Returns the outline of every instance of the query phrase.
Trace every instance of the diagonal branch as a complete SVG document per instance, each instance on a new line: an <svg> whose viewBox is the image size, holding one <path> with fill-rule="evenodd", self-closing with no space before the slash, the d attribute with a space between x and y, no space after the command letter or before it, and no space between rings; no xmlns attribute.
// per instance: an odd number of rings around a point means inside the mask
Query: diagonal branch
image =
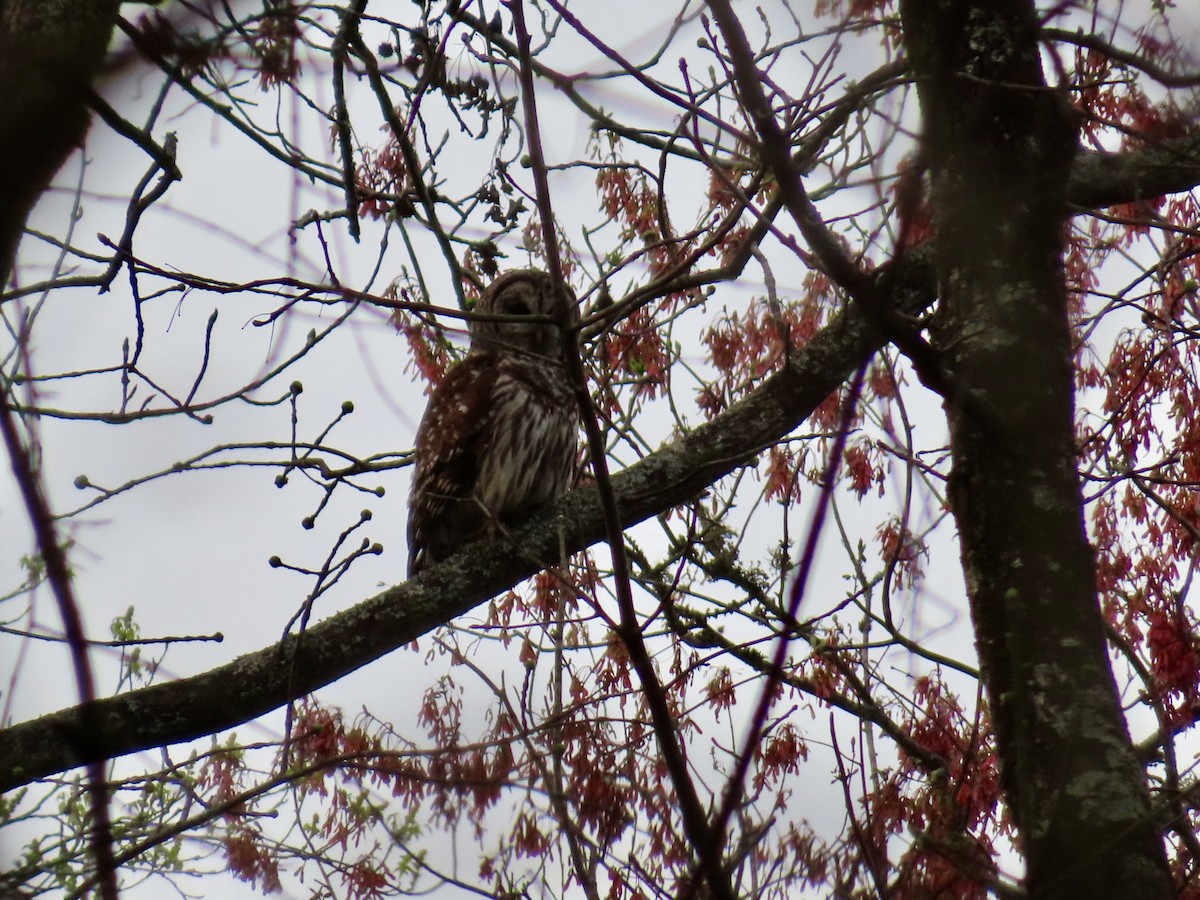
<svg viewBox="0 0 1200 900"><path fill-rule="evenodd" d="M287 701L330 683L469 610L538 571L542 560L558 558L560 526L570 553L601 540L605 533L602 509L593 487L574 491L514 534L514 544L498 542L473 546L410 580L309 628L300 643L293 636L202 674L98 701L93 709L97 726L86 750L93 755L113 757L166 744L191 740L235 726L284 705ZM844 379L882 346L883 340L855 308L849 308L793 356L786 367L728 410L611 479L623 528L686 501L733 470L749 464L762 449L794 430ZM78 748L62 738L77 720L78 710L67 709L0 731L0 792L86 763ZM912 312L931 302L929 265L917 254L909 255L895 284L905 287L904 303Z"/></svg>
<svg viewBox="0 0 1200 900"><path fill-rule="evenodd" d="M704 805L689 772L687 759L675 718L643 636L633 596L621 522L605 451L605 440L588 387L585 369L575 341L568 341L564 355L565 368L575 390L595 479L595 490L604 521L605 535L611 554L615 594L619 609L619 624L616 631L640 680L642 693L649 710L660 753L677 798L684 832L692 846L698 849L698 863L707 881L709 894L716 900L732 900L736 896L718 853L703 853L704 848L716 846L716 833L710 829ZM530 37L524 20L523 0L509 0L519 51L519 78L539 213L549 271L556 284L563 279L542 142L533 72L530 63ZM567 324L566 310L559 309L559 322ZM566 11L556 6L557 11L566 17Z"/></svg>

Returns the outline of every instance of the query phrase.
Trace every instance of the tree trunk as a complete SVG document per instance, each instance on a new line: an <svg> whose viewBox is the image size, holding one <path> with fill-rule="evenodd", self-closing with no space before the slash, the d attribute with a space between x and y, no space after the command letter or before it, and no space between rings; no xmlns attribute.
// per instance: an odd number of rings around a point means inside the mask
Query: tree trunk
<svg viewBox="0 0 1200 900"><path fill-rule="evenodd" d="M901 15L925 118L924 154L931 176L940 303L935 335L956 390L947 404L954 464L950 498L957 524L982 670L994 720L1007 802L1018 827L1030 897L1167 898L1172 890L1143 772L1134 755L1110 667L1094 578L1094 560L1086 535L1074 443L1074 369L1063 266L1065 193L1077 142L1067 99L1047 87L1041 69L1035 7L1023 0L901 0Z"/></svg>
<svg viewBox="0 0 1200 900"><path fill-rule="evenodd" d="M0 120L3 124L3 138L0 142L0 291L7 282L15 250L30 210L72 151L81 144L88 126L87 93L93 78L102 63L118 13L120 0L0 0Z"/></svg>

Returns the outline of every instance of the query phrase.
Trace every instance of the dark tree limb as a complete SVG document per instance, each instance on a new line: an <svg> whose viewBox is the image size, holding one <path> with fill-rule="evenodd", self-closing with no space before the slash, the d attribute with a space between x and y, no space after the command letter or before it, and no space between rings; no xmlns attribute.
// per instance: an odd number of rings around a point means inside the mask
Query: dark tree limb
<svg viewBox="0 0 1200 900"><path fill-rule="evenodd" d="M120 0L0 0L0 121L5 129L0 145L0 287L8 281L9 270L27 215L68 156L81 145L89 123L87 99L93 77L101 64L116 20Z"/></svg>
<svg viewBox="0 0 1200 900"><path fill-rule="evenodd" d="M262 715L330 682L407 643L528 577L558 556L559 527L563 528L567 551L575 552L601 539L605 533L602 511L593 487L575 491L512 536L514 541L475 545L412 579L309 628L301 639L292 637L202 674L96 702L99 730L88 742L94 753L109 757L202 737ZM883 341L855 309L845 311L794 356L786 368L765 381L753 394L713 419L613 477L612 484L624 528L691 499L721 477L750 462L764 448L794 430L851 373L882 346ZM0 731L0 792L85 763L66 738L77 721L76 710L67 709ZM915 312L933 299L920 289L932 283L917 254L905 263L906 306Z"/></svg>
<svg viewBox="0 0 1200 900"><path fill-rule="evenodd" d="M1093 152L1080 155L1072 169L1067 192L1067 202L1080 209L1090 209L1154 198L1168 194L1190 190L1200 183L1200 135L1194 132L1139 149L1116 153Z"/></svg>

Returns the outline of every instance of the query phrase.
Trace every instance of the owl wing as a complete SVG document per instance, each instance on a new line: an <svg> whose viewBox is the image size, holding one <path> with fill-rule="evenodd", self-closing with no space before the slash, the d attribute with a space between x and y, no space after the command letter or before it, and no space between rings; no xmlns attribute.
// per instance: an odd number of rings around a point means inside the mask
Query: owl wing
<svg viewBox="0 0 1200 900"><path fill-rule="evenodd" d="M480 451L492 413L492 391L497 375L497 360L491 353L471 353L449 370L430 398L418 430L415 449L415 468L409 507L408 532L410 578L426 565L441 559L482 526L483 513L473 496L479 477Z"/></svg>

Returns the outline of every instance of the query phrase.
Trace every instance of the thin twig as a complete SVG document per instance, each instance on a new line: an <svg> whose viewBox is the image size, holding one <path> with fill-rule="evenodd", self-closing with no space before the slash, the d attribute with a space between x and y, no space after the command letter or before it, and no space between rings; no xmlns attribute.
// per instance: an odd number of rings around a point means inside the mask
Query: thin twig
<svg viewBox="0 0 1200 900"><path fill-rule="evenodd" d="M617 633L640 680L662 756L678 800L685 833L698 854L698 860L712 896L718 900L732 900L736 896L721 861L721 854L702 852L715 844L706 813L689 773L687 761L672 712L642 636L632 592L621 522L607 466L606 444L587 386L586 373L575 341L564 341L566 370L575 388L587 436L590 456L605 523L606 539L610 550L620 621ZM524 19L523 0L509 0L506 4L512 13L521 64L519 73L529 147L548 268L556 284L563 281L546 168L541 141L530 51L530 40ZM567 309L560 309L560 322L569 322Z"/></svg>

